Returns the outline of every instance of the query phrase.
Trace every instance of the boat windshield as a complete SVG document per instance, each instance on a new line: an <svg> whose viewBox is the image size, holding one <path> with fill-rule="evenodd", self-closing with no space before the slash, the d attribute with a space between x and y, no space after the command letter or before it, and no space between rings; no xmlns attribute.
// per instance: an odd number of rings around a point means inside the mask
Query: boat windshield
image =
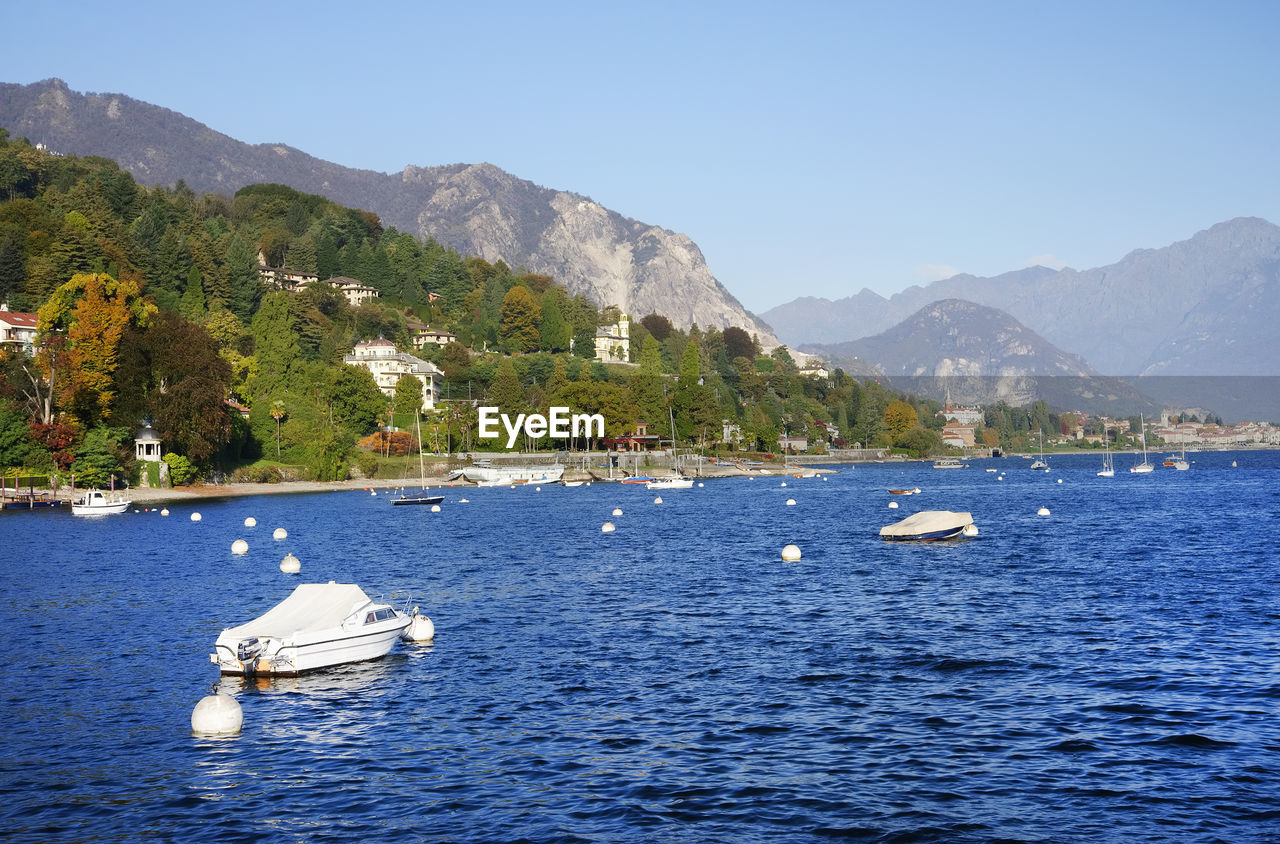
<svg viewBox="0 0 1280 844"><path fill-rule="evenodd" d="M395 618L395 610L390 607L384 607L368 613L365 620L366 625L380 621Z"/></svg>

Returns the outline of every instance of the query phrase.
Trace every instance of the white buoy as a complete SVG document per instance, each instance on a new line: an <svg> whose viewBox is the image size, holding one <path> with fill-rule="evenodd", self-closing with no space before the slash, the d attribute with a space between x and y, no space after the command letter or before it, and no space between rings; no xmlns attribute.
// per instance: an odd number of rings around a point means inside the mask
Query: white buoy
<svg viewBox="0 0 1280 844"><path fill-rule="evenodd" d="M252 528L256 526L257 523L255 518L251 516L246 518L244 522L244 526Z"/></svg>
<svg viewBox="0 0 1280 844"><path fill-rule="evenodd" d="M785 561L795 561L801 559L801 551L798 546L792 544L788 544L781 550L781 558Z"/></svg>
<svg viewBox="0 0 1280 844"><path fill-rule="evenodd" d="M437 504L438 505L432 505L430 509L431 512L436 513L441 512L441 507Z"/></svg>
<svg viewBox="0 0 1280 844"><path fill-rule="evenodd" d="M469 503L469 499L465 498L459 499L459 503Z"/></svg>
<svg viewBox="0 0 1280 844"><path fill-rule="evenodd" d="M191 727L194 734L219 735L240 733L243 722L243 712L238 702L230 696L222 694L214 694L202 698L195 707L191 716Z"/></svg>
<svg viewBox="0 0 1280 844"><path fill-rule="evenodd" d="M542 487L538 486L534 488L536 492L540 492Z"/></svg>
<svg viewBox="0 0 1280 844"><path fill-rule="evenodd" d="M434 624L430 618L418 612L419 607L414 607L410 623L400 635L403 640L414 642L425 642L433 640L435 631Z"/></svg>
<svg viewBox="0 0 1280 844"><path fill-rule="evenodd" d="M162 516L167 516L169 515L169 511L166 507L160 511L160 512Z"/></svg>
<svg viewBox="0 0 1280 844"><path fill-rule="evenodd" d="M896 501L890 501L887 506L891 509L897 509L899 505Z"/></svg>
<svg viewBox="0 0 1280 844"><path fill-rule="evenodd" d="M1058 484L1062 484L1063 483L1063 479L1060 478L1056 480Z"/></svg>
<svg viewBox="0 0 1280 844"><path fill-rule="evenodd" d="M377 491L375 490L371 490L371 496L375 496L377 495Z"/></svg>
<svg viewBox="0 0 1280 844"><path fill-rule="evenodd" d="M296 573L300 572L300 560L290 552L282 560L280 564L280 571L284 573Z"/></svg>
<svg viewBox="0 0 1280 844"><path fill-rule="evenodd" d="M782 487L786 487L787 485L785 481L784 481L779 485Z"/></svg>
<svg viewBox="0 0 1280 844"><path fill-rule="evenodd" d="M997 479L997 481L1001 481L1001 483L1004 479L1004 477L1002 476L998 476Z"/></svg>
<svg viewBox="0 0 1280 844"><path fill-rule="evenodd" d="M655 498L653 502L655 504L660 504L664 502L660 496Z"/></svg>
<svg viewBox="0 0 1280 844"><path fill-rule="evenodd" d="M793 499L787 499L785 503L787 507L788 506L795 506L797 502Z"/></svg>
<svg viewBox="0 0 1280 844"><path fill-rule="evenodd" d="M243 555L247 553L249 547L247 541L241 539L237 539L232 544L231 549L233 554L239 555Z"/></svg>
<svg viewBox="0 0 1280 844"><path fill-rule="evenodd" d="M616 508L611 512L614 517L623 515L623 512L621 508Z"/></svg>
<svg viewBox="0 0 1280 844"><path fill-rule="evenodd" d="M979 528L974 524L970 523L962 529L962 534L966 537L975 537L979 535Z"/></svg>
<svg viewBox="0 0 1280 844"><path fill-rule="evenodd" d="M1042 507L1037 510L1037 515L1044 516L1050 516L1050 511L1047 507Z"/></svg>
<svg viewBox="0 0 1280 844"><path fill-rule="evenodd" d="M197 512L193 512L190 516L190 521L197 522L201 521L201 514Z"/></svg>
<svg viewBox="0 0 1280 844"><path fill-rule="evenodd" d="M705 485L701 482L698 482L697 485L698 488L703 488L704 486Z"/></svg>
<svg viewBox="0 0 1280 844"><path fill-rule="evenodd" d="M919 494L921 493L921 489L917 487L913 490L914 495L915 494Z"/></svg>
<svg viewBox="0 0 1280 844"><path fill-rule="evenodd" d="M282 527L275 529L273 533L273 539L278 540L282 540L287 538L288 534L286 530Z"/></svg>
<svg viewBox="0 0 1280 844"><path fill-rule="evenodd" d="M611 522L605 522L600 529L604 533L610 533L615 531L615 525Z"/></svg>

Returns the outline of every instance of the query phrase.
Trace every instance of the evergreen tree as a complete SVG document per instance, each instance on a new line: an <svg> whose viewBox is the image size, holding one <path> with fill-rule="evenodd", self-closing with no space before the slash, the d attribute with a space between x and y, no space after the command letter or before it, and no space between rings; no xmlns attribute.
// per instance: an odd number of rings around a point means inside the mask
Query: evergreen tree
<svg viewBox="0 0 1280 844"><path fill-rule="evenodd" d="M188 320L192 322L201 322L205 314L205 300L201 273L196 266L192 265L187 275L186 286L180 303L179 312Z"/></svg>
<svg viewBox="0 0 1280 844"><path fill-rule="evenodd" d="M276 395L285 390L301 356L301 352L289 306L289 294L281 291L270 294L263 299L259 310L252 320L251 329L254 340L254 354L257 364L257 372L250 387L257 398Z"/></svg>
<svg viewBox="0 0 1280 844"><path fill-rule="evenodd" d="M542 298L540 333L540 348L545 351L556 352L565 352L569 350L571 335L571 327L564 317L559 303L560 295L557 290L548 290Z"/></svg>
<svg viewBox="0 0 1280 844"><path fill-rule="evenodd" d="M251 245L237 232L232 235L228 242L224 262L226 269L229 292L228 308L243 323L248 323L253 317L263 294L263 284L258 269L257 258Z"/></svg>
<svg viewBox="0 0 1280 844"><path fill-rule="evenodd" d="M633 403L637 406L641 420L655 426L667 418L667 408L663 388L663 380L659 344L653 337L647 337L642 347L638 370L631 380L630 386Z"/></svg>
<svg viewBox="0 0 1280 844"><path fill-rule="evenodd" d="M489 401L499 408L500 412L509 414L513 417L525 410L525 398L511 357L503 357L499 363L493 380L489 387L488 394Z"/></svg>
<svg viewBox="0 0 1280 844"><path fill-rule="evenodd" d="M538 309L528 288L517 284L511 288L503 298L501 310L501 337L504 348L511 353L524 353L537 350L539 343L539 333L537 325Z"/></svg>

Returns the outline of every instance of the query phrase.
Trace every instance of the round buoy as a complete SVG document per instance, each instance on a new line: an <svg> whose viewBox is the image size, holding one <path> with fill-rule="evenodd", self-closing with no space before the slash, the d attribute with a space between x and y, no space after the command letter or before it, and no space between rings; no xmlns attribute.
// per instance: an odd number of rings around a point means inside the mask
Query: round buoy
<svg viewBox="0 0 1280 844"><path fill-rule="evenodd" d="M1001 481L1001 483L1004 479L1004 477L1002 476L998 476L997 479L997 481Z"/></svg>
<svg viewBox="0 0 1280 844"><path fill-rule="evenodd" d="M787 499L785 503L787 507L788 506L795 506L797 502L793 499Z"/></svg>
<svg viewBox="0 0 1280 844"><path fill-rule="evenodd" d="M887 506L891 509L897 509L899 505L896 501L890 501Z"/></svg>
<svg viewBox="0 0 1280 844"><path fill-rule="evenodd" d="M432 505L430 509L431 512L436 513L441 512L441 509L439 505Z"/></svg>
<svg viewBox="0 0 1280 844"><path fill-rule="evenodd" d="M698 488L703 488L704 486L705 485L701 482L698 482L697 485Z"/></svg>
<svg viewBox="0 0 1280 844"><path fill-rule="evenodd" d="M300 560L290 552L282 560L280 564L280 571L284 573L298 573L300 570Z"/></svg>
<svg viewBox="0 0 1280 844"><path fill-rule="evenodd" d="M781 558L785 561L793 561L801 559L801 552L798 546L792 544L788 544L781 550Z"/></svg>
<svg viewBox="0 0 1280 844"><path fill-rule="evenodd" d="M1037 511L1037 515L1044 516L1050 516L1050 511L1047 507L1042 507Z"/></svg>
<svg viewBox="0 0 1280 844"><path fill-rule="evenodd" d="M915 494L919 494L921 493L921 489L917 487L913 489L913 493Z"/></svg>
<svg viewBox="0 0 1280 844"><path fill-rule="evenodd" d="M540 492L542 487L538 486L534 488L536 492Z"/></svg>
<svg viewBox="0 0 1280 844"><path fill-rule="evenodd" d="M167 508L163 508L160 512L162 516L168 516L169 512Z"/></svg>
<svg viewBox="0 0 1280 844"><path fill-rule="evenodd" d="M653 502L655 504L660 504L664 502L660 496L655 498Z"/></svg>
<svg viewBox="0 0 1280 844"><path fill-rule="evenodd" d="M244 522L244 526L249 527L255 527L257 523L255 517L247 517Z"/></svg>
<svg viewBox="0 0 1280 844"><path fill-rule="evenodd" d="M274 530L273 535L273 539L278 540L282 540L287 538L288 535L287 530L281 527Z"/></svg>
<svg viewBox="0 0 1280 844"><path fill-rule="evenodd" d="M376 496L377 494L376 490L371 490L371 496Z"/></svg>
<svg viewBox="0 0 1280 844"><path fill-rule="evenodd" d="M975 537L979 535L979 528L974 524L970 523L962 529L962 534L966 537Z"/></svg>
<svg viewBox="0 0 1280 844"><path fill-rule="evenodd" d="M1060 478L1056 480L1058 484L1062 484L1063 483L1063 479Z"/></svg>
<svg viewBox="0 0 1280 844"><path fill-rule="evenodd" d="M780 486L782 487L786 487L787 485L785 481L783 482L781 482Z"/></svg>
<svg viewBox="0 0 1280 844"><path fill-rule="evenodd" d="M615 531L615 525L611 522L605 522L600 529L604 533L610 533Z"/></svg>
<svg viewBox="0 0 1280 844"><path fill-rule="evenodd" d="M238 539L233 542L231 549L233 554L240 555L245 555L248 551L248 542L242 539Z"/></svg>
<svg viewBox="0 0 1280 844"><path fill-rule="evenodd" d="M201 521L201 514L197 512L193 512L190 516L190 521L197 522Z"/></svg>
<svg viewBox="0 0 1280 844"><path fill-rule="evenodd" d="M434 625L430 618L417 612L416 606L409 625L401 634L401 638L407 641L418 642L424 642L431 641L434 637L435 630Z"/></svg>
<svg viewBox="0 0 1280 844"><path fill-rule="evenodd" d="M612 516L620 516L624 514L621 508L615 508L612 512Z"/></svg>
<svg viewBox="0 0 1280 844"><path fill-rule="evenodd" d="M243 722L243 715L241 707L237 701L229 695L215 694L202 698L195 707L191 716L191 727L193 732L199 734L232 734L240 732Z"/></svg>
<svg viewBox="0 0 1280 844"><path fill-rule="evenodd" d="M469 499L465 498L459 499L459 503L469 503Z"/></svg>

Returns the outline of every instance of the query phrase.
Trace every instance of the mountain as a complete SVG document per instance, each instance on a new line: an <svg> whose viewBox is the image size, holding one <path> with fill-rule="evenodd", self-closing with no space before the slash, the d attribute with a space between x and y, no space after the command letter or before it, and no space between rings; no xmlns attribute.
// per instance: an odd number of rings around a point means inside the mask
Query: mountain
<svg viewBox="0 0 1280 844"><path fill-rule="evenodd" d="M1100 376L1084 359L1061 350L1003 311L959 299L944 299L927 305L888 331L855 341L829 345L804 345L800 350L822 356L838 367L874 364L896 388L941 399L946 396L963 403L989 403L1002 400L1012 405L1025 405L1041 398L1058 407L1114 412L1151 412L1156 403L1119 378Z"/></svg>
<svg viewBox="0 0 1280 844"><path fill-rule="evenodd" d="M1035 267L987 278L961 274L923 287L913 286L885 300L868 290L842 300L799 299L762 314L786 343L849 340L882 332L931 302L954 297L1002 309L1061 349L1085 355L1100 372L1124 375L1280 375L1280 366L1272 349L1273 326L1280 322L1280 228L1259 218L1239 218L1217 224L1167 248L1135 250L1115 264L1084 271Z"/></svg>
<svg viewBox="0 0 1280 844"><path fill-rule="evenodd" d="M0 128L60 153L110 157L146 185L169 185L181 180L196 191L230 194L251 183L278 183L378 214L384 224L444 243L460 252L553 276L572 293L585 295L599 305L615 304L638 318L655 311L679 326L721 327L735 325L757 335L766 347L778 343L770 327L746 310L712 274L698 246L687 236L622 216L581 195L538 186L486 163L427 167L408 166L397 175L343 167L282 144L246 145L179 113L118 94L80 94L57 79L26 85L0 83Z"/></svg>

